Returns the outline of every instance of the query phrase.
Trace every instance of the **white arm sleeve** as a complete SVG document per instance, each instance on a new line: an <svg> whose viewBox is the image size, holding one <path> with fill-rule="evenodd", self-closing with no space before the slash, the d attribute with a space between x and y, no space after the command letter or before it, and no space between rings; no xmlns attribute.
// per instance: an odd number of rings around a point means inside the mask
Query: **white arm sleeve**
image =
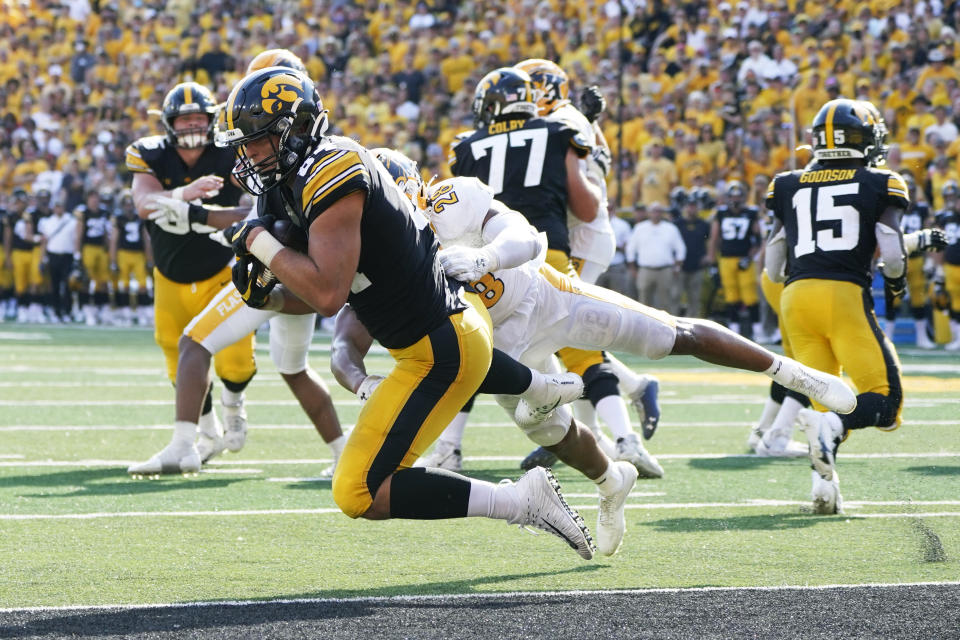
<svg viewBox="0 0 960 640"><path fill-rule="evenodd" d="M920 238L923 230L912 233L903 235L904 248L907 254L909 255L917 251L920 242Z"/></svg>
<svg viewBox="0 0 960 640"><path fill-rule="evenodd" d="M875 226L875 234L883 265L881 270L886 277L896 278L903 275L905 268L905 255L900 232L878 221Z"/></svg>
<svg viewBox="0 0 960 640"><path fill-rule="evenodd" d="M765 254L764 267L772 281L780 283L786 280L785 270L786 264L786 245L785 230L782 226L776 234L771 237L768 241L765 250Z"/></svg>
<svg viewBox="0 0 960 640"><path fill-rule="evenodd" d="M495 256L499 268L506 269L519 266L537 257L543 249L543 238L531 224L520 213L502 206L492 207L497 213L484 224L482 234L485 249Z"/></svg>

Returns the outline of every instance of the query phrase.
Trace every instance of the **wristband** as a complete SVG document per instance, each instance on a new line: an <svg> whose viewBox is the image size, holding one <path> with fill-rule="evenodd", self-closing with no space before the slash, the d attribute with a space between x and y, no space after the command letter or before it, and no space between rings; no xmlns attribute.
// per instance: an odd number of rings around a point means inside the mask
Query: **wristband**
<svg viewBox="0 0 960 640"><path fill-rule="evenodd" d="M206 226L209 212L205 207L199 205L191 204L188 207L188 218L191 223L195 222Z"/></svg>
<svg viewBox="0 0 960 640"><path fill-rule="evenodd" d="M180 200L184 200L183 194L186 188L182 186L176 188L171 191L170 197L174 199Z"/></svg>
<svg viewBox="0 0 960 640"><path fill-rule="evenodd" d="M264 231L256 235L249 247L249 252L259 260L265 266L269 268L273 259L284 247L281 243L268 232Z"/></svg>

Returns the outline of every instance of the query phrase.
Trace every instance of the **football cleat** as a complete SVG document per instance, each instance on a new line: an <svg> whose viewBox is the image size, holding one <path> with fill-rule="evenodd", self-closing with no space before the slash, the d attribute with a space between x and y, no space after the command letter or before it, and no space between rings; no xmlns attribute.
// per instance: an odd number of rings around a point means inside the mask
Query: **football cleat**
<svg viewBox="0 0 960 640"><path fill-rule="evenodd" d="M646 386L630 395L631 402L637 412L641 422L643 438L647 440L652 438L657 428L660 415L660 409L658 403L659 384L657 378L650 378Z"/></svg>
<svg viewBox="0 0 960 640"><path fill-rule="evenodd" d="M540 466L549 468L555 465L559 459L556 455L543 447L538 447L524 458L519 465L521 469L528 471Z"/></svg>
<svg viewBox="0 0 960 640"><path fill-rule="evenodd" d="M230 452L238 452L244 447L248 427L243 394L241 394L240 401L234 405L222 404L223 415L225 430L224 428L223 441L224 445Z"/></svg>
<svg viewBox="0 0 960 640"><path fill-rule="evenodd" d="M748 437L747 446L750 451L756 451L757 446L759 442L760 442L764 435L764 431L757 425L752 428Z"/></svg>
<svg viewBox="0 0 960 640"><path fill-rule="evenodd" d="M186 444L176 442L168 445L162 450L145 462L132 465L127 470L128 474L135 475L152 476L166 474L197 473L201 468L201 458L194 443Z"/></svg>
<svg viewBox="0 0 960 640"><path fill-rule="evenodd" d="M813 511L818 514L834 514L842 512L842 499L839 492L839 477L835 467L834 444L834 435L826 414L810 409L802 409L798 415L798 421L809 442L809 455L813 472L813 485L812 489Z"/></svg>
<svg viewBox="0 0 960 640"><path fill-rule="evenodd" d="M626 461L619 461L614 463L619 469L622 477L621 486L613 494L606 496L601 495L600 499L597 526L597 549L600 554L607 556L613 556L619 550L626 530L624 511L626 501L637 480L638 472L634 465Z"/></svg>
<svg viewBox="0 0 960 640"><path fill-rule="evenodd" d="M809 398L840 414L850 414L857 406L856 394L839 377L816 370L793 360L794 367L792 378L787 383L782 382L783 386L803 394Z"/></svg>
<svg viewBox="0 0 960 640"><path fill-rule="evenodd" d="M202 463L206 463L211 459L224 451L225 447L223 436L223 429L215 411L211 411L200 416L199 429L196 445Z"/></svg>
<svg viewBox="0 0 960 640"><path fill-rule="evenodd" d="M573 373L545 374L546 383L542 391L537 392L535 397L521 397L514 413L515 422L522 427L532 426L541 423L551 416L557 407L574 401L582 396L584 387L581 377Z"/></svg>
<svg viewBox="0 0 960 640"><path fill-rule="evenodd" d="M432 452L420 458L415 462L414 467L425 467L438 468L453 471L462 471L462 452L451 443L440 440L436 444Z"/></svg>
<svg viewBox="0 0 960 640"><path fill-rule="evenodd" d="M545 531L562 539L584 559L589 560L593 558L595 548L592 537L581 516L567 504L560 491L560 484L549 470L541 467L536 467L523 475L515 483L520 509L518 517L507 521L511 524L517 524L523 527L531 527Z"/></svg>
<svg viewBox="0 0 960 640"><path fill-rule="evenodd" d="M755 449L756 455L760 457L780 457L795 458L807 456L810 449L802 443L792 440L792 429L788 432L773 430L764 435L757 443Z"/></svg>
<svg viewBox="0 0 960 640"><path fill-rule="evenodd" d="M816 470L811 470L812 486L811 492L812 502L812 510L814 514L826 515L843 514L842 501L842 497L839 491L839 478L838 473L834 471L832 479L828 481L822 478Z"/></svg>
<svg viewBox="0 0 960 640"><path fill-rule="evenodd" d="M319 473L317 477L321 479L326 480L332 479L336 468L336 463L335 463L323 468Z"/></svg>
<svg viewBox="0 0 960 640"><path fill-rule="evenodd" d="M617 440L617 452L616 459L630 463L642 478L661 478L664 474L663 469L656 459L644 448L637 434L631 434Z"/></svg>

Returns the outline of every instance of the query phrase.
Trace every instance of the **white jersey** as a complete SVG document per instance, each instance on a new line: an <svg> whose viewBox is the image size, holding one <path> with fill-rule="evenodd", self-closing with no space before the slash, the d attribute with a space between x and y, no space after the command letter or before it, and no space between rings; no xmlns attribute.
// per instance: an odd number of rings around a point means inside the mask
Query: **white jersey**
<svg viewBox="0 0 960 640"><path fill-rule="evenodd" d="M596 180L601 186L602 195L595 220L588 222L583 222L568 209L567 216L571 257L583 261L593 262L601 265L600 272L606 269L613 257L616 250L616 241L609 219L607 208L607 198L606 177L603 170L591 155L583 160L587 175ZM593 126L577 108L567 102L546 117L549 120L563 120L573 125L586 140L596 140L596 133ZM599 275L599 271L590 281L595 281Z"/></svg>
<svg viewBox="0 0 960 640"><path fill-rule="evenodd" d="M433 185L428 198L432 205L425 212L442 246L465 246L475 248L483 247L490 239L482 237L483 223L494 199L491 188L475 177L454 177ZM532 293L537 287L538 271L545 258L545 251L534 260L512 269L501 269L490 273L470 284L481 296L495 327L499 326L516 313L525 309L524 300L532 300Z"/></svg>

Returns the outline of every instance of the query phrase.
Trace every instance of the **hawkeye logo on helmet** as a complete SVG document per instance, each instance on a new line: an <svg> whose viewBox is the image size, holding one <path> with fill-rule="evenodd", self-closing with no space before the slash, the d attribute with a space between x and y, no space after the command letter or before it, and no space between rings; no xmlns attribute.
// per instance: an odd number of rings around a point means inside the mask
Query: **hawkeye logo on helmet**
<svg viewBox="0 0 960 640"><path fill-rule="evenodd" d="M303 86L302 81L293 75L281 74L270 78L265 82L261 90L261 106L264 112L272 115L284 110L295 112L298 106L303 99L301 95Z"/></svg>

